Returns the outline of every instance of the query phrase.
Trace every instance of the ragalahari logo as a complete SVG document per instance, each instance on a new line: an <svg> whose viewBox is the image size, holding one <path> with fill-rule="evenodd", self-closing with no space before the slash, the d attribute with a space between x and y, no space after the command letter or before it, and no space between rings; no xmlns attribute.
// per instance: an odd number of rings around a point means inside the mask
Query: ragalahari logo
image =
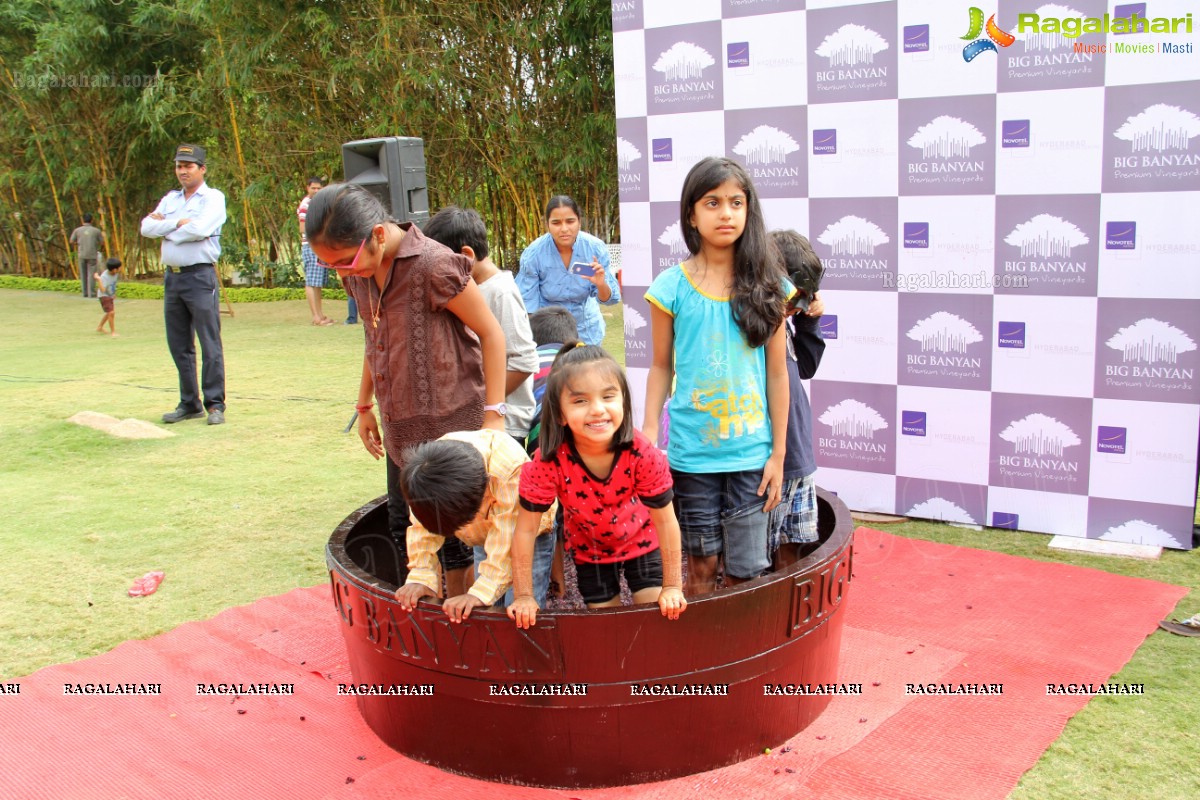
<svg viewBox="0 0 1200 800"><path fill-rule="evenodd" d="M939 311L919 321L906 333L907 338L920 343L922 352L966 353L969 346L983 341L982 335L971 323L954 314L943 311Z"/></svg>
<svg viewBox="0 0 1200 800"><path fill-rule="evenodd" d="M1070 427L1050 416L1040 413L1032 413L1019 420L1013 421L999 434L1000 438L1013 444L1015 453L1060 458L1066 448L1081 444L1081 440Z"/></svg>
<svg viewBox="0 0 1200 800"><path fill-rule="evenodd" d="M833 435L842 437L871 439L877 431L889 428L887 421L874 409L858 400L848 398L829 408L818 418L820 422L830 427Z"/></svg>
<svg viewBox="0 0 1200 800"><path fill-rule="evenodd" d="M983 52L987 51L998 52L996 45L1003 47L1009 47L1016 40L1013 35L1001 29L995 24L995 14L988 18L985 26L983 10L972 6L969 10L969 28L967 34L960 38L970 41L963 49L963 57L966 62L970 62ZM984 39L979 36L986 30L988 38Z"/></svg>
<svg viewBox="0 0 1200 800"><path fill-rule="evenodd" d="M1089 243L1089 237L1074 224L1058 216L1042 213L1018 225L1005 237L1004 242L1009 245L1020 248L1021 258L1069 258L1073 248Z"/></svg>
<svg viewBox="0 0 1200 800"><path fill-rule="evenodd" d="M678 255L686 258L690 254L682 232L680 222L677 221L670 224L657 239L658 243L667 247L672 255Z"/></svg>
<svg viewBox="0 0 1200 800"><path fill-rule="evenodd" d="M787 133L773 126L764 124L758 126L741 138L731 151L744 158L748 166L767 164L785 163L789 155L800 150L801 146Z"/></svg>
<svg viewBox="0 0 1200 800"><path fill-rule="evenodd" d="M827 227L817 238L818 242L829 247L832 256L860 256L873 255L876 248L890 241L888 235L876 224L864 218L854 215L847 215Z"/></svg>
<svg viewBox="0 0 1200 800"><path fill-rule="evenodd" d="M1149 364L1175 364L1179 355L1197 350L1197 345L1187 333L1171 324L1154 318L1143 318L1132 325L1121 328L1106 343L1108 348L1120 351L1124 362L1137 362Z"/></svg>
<svg viewBox="0 0 1200 800"><path fill-rule="evenodd" d="M1049 30L1043 33L1038 25L1032 25L1032 33L1019 26L1015 34L1015 38L1021 40L1025 51L1048 51L1071 46L1071 38L1063 34L1061 30ZM1072 8L1057 4L1047 4L1036 9L1034 14L1019 15L1026 19L1031 16L1035 19L1047 18L1066 19L1072 19L1082 17L1082 13Z"/></svg>
<svg viewBox="0 0 1200 800"><path fill-rule="evenodd" d="M617 142L617 150L618 166L620 170L628 170L634 161L640 160L643 156L636 146L622 137L618 137Z"/></svg>
<svg viewBox="0 0 1200 800"><path fill-rule="evenodd" d="M633 337L638 330L646 327L648 323L642 315L636 308L627 305L624 310L624 332L627 337Z"/></svg>
<svg viewBox="0 0 1200 800"><path fill-rule="evenodd" d="M913 506L906 512L905 516L917 518L942 520L972 524L977 524L970 514L953 502L940 497L934 497Z"/></svg>
<svg viewBox="0 0 1200 800"><path fill-rule="evenodd" d="M817 55L828 59L830 67L852 67L873 63L875 55L889 48L889 43L875 31L858 24L847 23L826 37L814 52Z"/></svg>

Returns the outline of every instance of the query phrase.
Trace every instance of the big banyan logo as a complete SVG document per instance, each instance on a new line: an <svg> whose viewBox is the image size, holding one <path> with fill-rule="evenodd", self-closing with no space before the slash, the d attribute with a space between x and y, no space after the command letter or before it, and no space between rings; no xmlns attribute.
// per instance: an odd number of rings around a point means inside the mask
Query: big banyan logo
<svg viewBox="0 0 1200 800"><path fill-rule="evenodd" d="M970 62L983 52L987 51L998 52L996 45L1003 47L1010 47L1015 41L1015 36L1001 29L996 23L994 14L988 18L985 26L983 10L973 6L969 10L969 28L967 34L960 38L970 41L963 49L963 57L966 62ZM988 38L980 38L985 31Z"/></svg>

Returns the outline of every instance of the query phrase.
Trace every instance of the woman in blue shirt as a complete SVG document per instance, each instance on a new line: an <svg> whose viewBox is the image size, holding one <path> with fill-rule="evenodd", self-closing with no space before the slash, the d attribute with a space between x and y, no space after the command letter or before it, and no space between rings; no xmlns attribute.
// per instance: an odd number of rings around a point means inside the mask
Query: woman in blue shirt
<svg viewBox="0 0 1200 800"><path fill-rule="evenodd" d="M615 304L620 303L620 292L615 276L609 272L610 258L606 244L598 238L580 230L580 211L574 200L567 195L556 195L548 202L544 218L547 231L524 250L520 260L520 270L516 280L529 314L545 306L563 306L569 310L576 321L579 340L587 344L602 345L605 333L605 325L598 303Z"/></svg>

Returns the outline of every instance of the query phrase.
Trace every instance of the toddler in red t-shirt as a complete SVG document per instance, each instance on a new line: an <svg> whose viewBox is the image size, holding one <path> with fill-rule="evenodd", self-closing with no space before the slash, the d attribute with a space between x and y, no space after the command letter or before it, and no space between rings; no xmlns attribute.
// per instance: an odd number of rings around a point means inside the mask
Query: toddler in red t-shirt
<svg viewBox="0 0 1200 800"><path fill-rule="evenodd" d="M619 577L623 571L635 603L658 602L663 615L675 620L687 605L682 592L680 531L672 503L672 479L665 455L631 426L631 400L624 370L602 347L570 343L559 353L547 379L538 452L522 469L519 501L521 508L511 552L515 598L507 613L523 629L535 623L538 606L532 595L532 556L539 518L557 499L563 508L566 548L575 563L580 592L590 609L620 605Z"/></svg>

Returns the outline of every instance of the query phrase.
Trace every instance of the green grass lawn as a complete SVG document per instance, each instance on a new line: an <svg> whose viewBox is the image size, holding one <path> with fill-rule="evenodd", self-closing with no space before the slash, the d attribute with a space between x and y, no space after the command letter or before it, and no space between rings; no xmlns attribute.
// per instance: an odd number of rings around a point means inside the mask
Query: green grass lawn
<svg viewBox="0 0 1200 800"><path fill-rule="evenodd" d="M209 428L201 419L168 427L177 436L155 440L126 440L68 423L67 417L84 410L156 422L177 402L176 374L165 344L160 300L118 301L116 340L93 332L101 313L97 302L54 292L0 291L0 309L9 331L0 341L0 434L0 505L15 523L0 532L5 557L0 568L0 680L19 677L42 667L102 653L126 639L152 636L186 621L207 618L228 607L326 580L323 549L331 531L350 511L384 492L384 467L364 453L356 433L346 434L361 371L362 331L358 326L312 327L303 301L236 305L223 319L228 391L227 425ZM1200 791L1200 640L1155 633L1114 681L1146 683L1146 696L1097 698L1084 709L1021 782L1013 797L1023 799L1129 797L1192 800ZM973 531L932 523L911 522L886 527L898 535L986 549L1200 588L1200 553L1169 552L1153 563L1047 550L1047 536L994 530ZM166 571L165 585L152 600L132 600L124 593L133 579L152 568ZM620 309L604 308L610 324L606 345L622 359ZM1200 611L1200 594L1193 592L1175 611L1181 618ZM326 300L329 315L341 318L342 304Z"/></svg>

